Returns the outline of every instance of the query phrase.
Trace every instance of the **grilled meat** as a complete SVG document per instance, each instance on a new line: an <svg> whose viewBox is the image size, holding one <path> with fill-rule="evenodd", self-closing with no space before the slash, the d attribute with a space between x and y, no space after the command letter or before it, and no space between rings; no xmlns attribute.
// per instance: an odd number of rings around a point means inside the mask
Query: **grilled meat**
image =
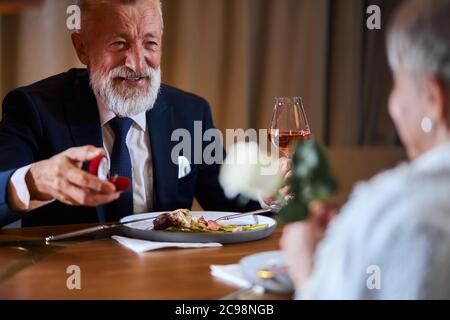
<svg viewBox="0 0 450 320"><path fill-rule="evenodd" d="M189 212L189 210L183 209L179 209L170 213L166 213L162 214L155 219L153 223L154 227L154 230L166 230L169 228L191 228L192 221L192 217Z"/></svg>

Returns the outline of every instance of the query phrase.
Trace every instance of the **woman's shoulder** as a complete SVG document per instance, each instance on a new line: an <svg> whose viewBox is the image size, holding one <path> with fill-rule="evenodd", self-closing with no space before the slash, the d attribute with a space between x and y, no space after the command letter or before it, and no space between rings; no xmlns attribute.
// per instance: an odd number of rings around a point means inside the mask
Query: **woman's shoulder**
<svg viewBox="0 0 450 320"><path fill-rule="evenodd" d="M450 192L450 165L446 167L437 168L433 170L419 170L413 164L403 163L394 168L382 172L365 182L357 183L349 199L350 201L357 197L370 198L378 202L384 200L405 200L406 202L415 201L430 201L443 200L447 203L447 199Z"/></svg>
<svg viewBox="0 0 450 320"><path fill-rule="evenodd" d="M424 172L414 170L409 164L404 164L379 174L367 182L361 183L357 186L342 210L342 225L358 226L362 233L378 228L393 229L403 228L409 225L426 226L435 225L440 228L446 228L450 231L450 169Z"/></svg>

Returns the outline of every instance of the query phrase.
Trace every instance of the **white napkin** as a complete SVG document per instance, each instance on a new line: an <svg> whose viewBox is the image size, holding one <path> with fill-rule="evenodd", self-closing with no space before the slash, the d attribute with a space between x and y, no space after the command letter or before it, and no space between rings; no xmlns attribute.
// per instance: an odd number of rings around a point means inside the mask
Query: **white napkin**
<svg viewBox="0 0 450 320"><path fill-rule="evenodd" d="M212 275L230 284L245 288L249 288L252 287L252 283L245 279L240 267L238 264L233 264L229 265L210 265L211 272L211 276Z"/></svg>
<svg viewBox="0 0 450 320"><path fill-rule="evenodd" d="M137 253L141 253L145 252L159 249L164 248L176 247L177 248L207 248L220 247L223 245L219 243L188 243L166 242L156 242L136 239L119 236L112 236L112 240L113 239L120 243L120 244Z"/></svg>

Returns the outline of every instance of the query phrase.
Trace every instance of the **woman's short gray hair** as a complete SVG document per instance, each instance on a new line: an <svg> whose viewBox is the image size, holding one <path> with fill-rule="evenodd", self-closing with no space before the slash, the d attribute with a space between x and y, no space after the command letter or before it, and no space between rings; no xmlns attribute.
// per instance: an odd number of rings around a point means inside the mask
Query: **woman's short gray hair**
<svg viewBox="0 0 450 320"><path fill-rule="evenodd" d="M450 0L410 0L400 8L393 19L388 32L387 43L387 52L390 65L394 72L398 71L402 69L412 73L418 82L421 82L425 76L430 75L436 76L445 83L446 87L450 89Z"/></svg>

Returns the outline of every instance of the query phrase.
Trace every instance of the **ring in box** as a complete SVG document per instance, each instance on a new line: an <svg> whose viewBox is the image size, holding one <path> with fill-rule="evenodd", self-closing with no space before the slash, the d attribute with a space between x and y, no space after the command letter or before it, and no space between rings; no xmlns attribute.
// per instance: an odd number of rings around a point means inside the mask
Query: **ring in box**
<svg viewBox="0 0 450 320"><path fill-rule="evenodd" d="M128 190L131 186L131 182L128 178L124 177L116 176L110 177L109 173L108 164L108 159L104 156L99 156L90 161L88 172L96 176L101 180L107 180L116 186L116 191L122 192Z"/></svg>

